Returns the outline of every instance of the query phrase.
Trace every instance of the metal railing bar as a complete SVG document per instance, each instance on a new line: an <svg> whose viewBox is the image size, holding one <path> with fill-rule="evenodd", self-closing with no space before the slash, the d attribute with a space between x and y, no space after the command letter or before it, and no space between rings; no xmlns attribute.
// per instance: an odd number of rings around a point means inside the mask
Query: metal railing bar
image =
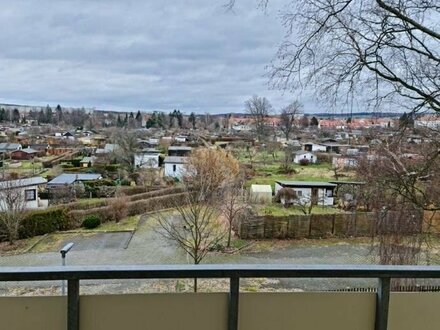
<svg viewBox="0 0 440 330"><path fill-rule="evenodd" d="M390 290L390 278L379 278L379 284L378 289L376 295L376 307L375 326L375 330L387 330L388 326L388 314L389 310Z"/></svg>
<svg viewBox="0 0 440 330"><path fill-rule="evenodd" d="M230 291L229 295L228 316L228 330L237 330L238 328L239 301L239 278L237 277L231 277L230 280Z"/></svg>
<svg viewBox="0 0 440 330"><path fill-rule="evenodd" d="M79 303L80 299L79 292L80 287L79 284L79 280L68 280L68 284L67 307L67 330L79 330Z"/></svg>
<svg viewBox="0 0 440 330"><path fill-rule="evenodd" d="M23 267L0 267L0 281L30 281L65 280L116 279L161 279L184 278L229 278L233 277L246 278L328 278L440 278L440 266L392 266L370 265L272 265L268 264L258 265L204 264L206 265L159 265L137 266L130 265L126 266L87 266Z"/></svg>

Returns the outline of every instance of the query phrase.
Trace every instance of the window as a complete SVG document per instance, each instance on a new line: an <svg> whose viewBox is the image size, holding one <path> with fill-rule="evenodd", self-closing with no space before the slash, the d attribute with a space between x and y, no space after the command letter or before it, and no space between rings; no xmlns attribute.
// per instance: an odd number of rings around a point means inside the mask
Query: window
<svg viewBox="0 0 440 330"><path fill-rule="evenodd" d="M175 165L173 165L173 172L177 172L176 171L177 166Z"/></svg>
<svg viewBox="0 0 440 330"><path fill-rule="evenodd" d="M296 192L296 193L298 197L302 197L302 192L303 191L299 190L297 191Z"/></svg>
<svg viewBox="0 0 440 330"><path fill-rule="evenodd" d="M326 197L333 197L333 190L331 189L327 189L326 192Z"/></svg>
<svg viewBox="0 0 440 330"><path fill-rule="evenodd" d="M32 201L36 200L36 189L28 189L26 190L25 191L25 200L28 201Z"/></svg>

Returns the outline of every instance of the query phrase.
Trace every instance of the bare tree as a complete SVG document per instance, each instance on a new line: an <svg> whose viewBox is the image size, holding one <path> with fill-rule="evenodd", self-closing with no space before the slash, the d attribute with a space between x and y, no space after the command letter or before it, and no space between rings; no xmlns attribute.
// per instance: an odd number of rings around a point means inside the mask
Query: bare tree
<svg viewBox="0 0 440 330"><path fill-rule="evenodd" d="M321 198L316 195L311 194L310 196L297 196L296 201L295 199L294 204L304 215L312 214L314 207L318 205L323 199L324 198Z"/></svg>
<svg viewBox="0 0 440 330"><path fill-rule="evenodd" d="M297 194L294 189L290 188L281 188L277 193L275 197L275 201L279 202L286 208L294 204L295 200L298 198Z"/></svg>
<svg viewBox="0 0 440 330"><path fill-rule="evenodd" d="M198 192L187 190L182 200L178 201L172 204L177 214L173 215L166 213L158 213L158 222L163 231L159 231L164 237L177 243L180 248L185 251L192 260L195 265L200 264L210 250L215 249L224 238L225 234L225 229L218 221L218 213L216 208ZM194 278L194 292L197 292L197 278Z"/></svg>
<svg viewBox="0 0 440 330"><path fill-rule="evenodd" d="M114 151L116 158L121 166L127 173L132 174L135 172L134 160L135 154L138 148L137 134L133 132L124 131L123 133L119 132L115 139L117 147Z"/></svg>
<svg viewBox="0 0 440 330"><path fill-rule="evenodd" d="M208 199L218 193L222 188L235 181L238 175L240 170L238 161L230 154L221 149L200 148L200 149L195 150L189 158L185 168L183 181L185 185L190 186L192 190L197 192L200 196L200 200Z"/></svg>
<svg viewBox="0 0 440 330"><path fill-rule="evenodd" d="M26 192L21 186L21 180L16 180L12 181L5 181L0 183L0 221L5 231L10 244L13 244L18 238L20 227L25 217L26 201Z"/></svg>
<svg viewBox="0 0 440 330"><path fill-rule="evenodd" d="M247 209L248 205L244 196L242 186L237 184L232 184L223 191L221 198L221 202L219 206L222 215L224 216L228 223L227 238L227 242L226 246L229 248L231 244L232 230L234 224L238 219L239 216Z"/></svg>
<svg viewBox="0 0 440 330"><path fill-rule="evenodd" d="M294 151L293 147L288 145L289 146L284 147L284 158L282 163L280 166L280 170L285 174L290 174L295 173L295 171L293 167L293 161L294 155L293 157Z"/></svg>
<svg viewBox="0 0 440 330"><path fill-rule="evenodd" d="M429 252L431 224L429 219L424 216L428 213L434 214L440 210L440 145L432 135L429 142L424 145L414 147L403 142L403 135L388 140L383 147L377 150L374 158L360 161L357 170L360 179L366 183L362 188L363 201L358 201L359 204L367 204L369 209L375 213L375 218L374 243L378 243L379 258L382 263L403 264L413 264L419 261L422 246L425 246L427 255Z"/></svg>
<svg viewBox="0 0 440 330"><path fill-rule="evenodd" d="M177 243L191 258L194 264L199 264L206 256L209 251L215 249L225 237L226 231L218 219L219 214L218 201L222 191L236 180L239 170L239 164L231 155L222 150L203 148L193 151L188 161L182 182L185 193L179 200L173 201L172 206L176 212L176 216L171 216L166 213L159 213L158 221L162 229L161 233L167 238ZM197 291L197 279L194 278L194 291Z"/></svg>
<svg viewBox="0 0 440 330"><path fill-rule="evenodd" d="M288 34L279 49L271 70L273 82L279 88L293 90L309 85L326 99L334 103L338 102L342 99L348 101L355 97L363 97L367 104L378 106L384 101L397 102L413 111L424 109L440 111L440 34L438 22L440 11L438 0L410 0L406 1L390 0L303 0L288 3L282 15Z"/></svg>
<svg viewBox="0 0 440 330"><path fill-rule="evenodd" d="M292 133L294 133L295 127L297 124L298 115L302 113L302 104L297 100L292 103L286 107L281 110L280 119L280 129L285 136L286 140L290 140L289 139Z"/></svg>
<svg viewBox="0 0 440 330"><path fill-rule="evenodd" d="M245 109L247 113L251 116L254 124L257 137L260 142L264 140L268 133L267 130L266 121L272 110L272 107L269 101L264 97L259 97L255 95L245 102Z"/></svg>

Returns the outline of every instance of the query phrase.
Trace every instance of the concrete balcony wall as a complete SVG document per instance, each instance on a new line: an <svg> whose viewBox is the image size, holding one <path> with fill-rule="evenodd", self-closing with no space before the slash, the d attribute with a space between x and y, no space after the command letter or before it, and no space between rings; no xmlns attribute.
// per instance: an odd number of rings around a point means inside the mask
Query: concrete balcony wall
<svg viewBox="0 0 440 330"><path fill-rule="evenodd" d="M80 330L141 330L149 329L172 330L223 330L227 330L228 293L185 293L175 294L164 294L80 296ZM240 297L239 320L239 330L290 330L294 329L307 330L374 330L375 295L371 293L241 293ZM1 328L12 330L59 330L66 329L66 297L0 297L0 308ZM440 314L437 309L440 304L440 293L393 293L391 296L389 330L436 330L440 328Z"/></svg>

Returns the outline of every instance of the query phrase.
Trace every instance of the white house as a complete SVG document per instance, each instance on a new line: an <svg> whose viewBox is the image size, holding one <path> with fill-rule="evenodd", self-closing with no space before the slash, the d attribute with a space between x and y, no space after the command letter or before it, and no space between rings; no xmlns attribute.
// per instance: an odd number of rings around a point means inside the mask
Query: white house
<svg viewBox="0 0 440 330"><path fill-rule="evenodd" d="M136 154L134 156L134 168L140 168L138 167L147 168L158 168L159 166L159 160L160 152L156 150L152 149L154 150L146 150L145 152Z"/></svg>
<svg viewBox="0 0 440 330"><path fill-rule="evenodd" d="M293 158L294 163L299 164L300 164L301 160L305 159L310 163L316 163L317 159L316 154L315 156L312 152L304 151L299 151L295 153L294 154L294 160Z"/></svg>
<svg viewBox="0 0 440 330"><path fill-rule="evenodd" d="M301 145L303 145L303 149L304 151L315 152L326 152L327 150L327 146L325 146L325 145L312 142L306 142Z"/></svg>
<svg viewBox="0 0 440 330"><path fill-rule="evenodd" d="M175 139L176 142L184 142L188 141L188 137L187 136L179 135L180 136L176 136Z"/></svg>
<svg viewBox="0 0 440 330"><path fill-rule="evenodd" d="M170 156L166 156L164 162L164 176L169 177L173 177L179 179L181 179L185 172L185 165L188 161L188 157Z"/></svg>
<svg viewBox="0 0 440 330"><path fill-rule="evenodd" d="M311 202L317 205L328 206L332 206L334 203L334 191L337 186L336 184L327 182L318 182L296 181L275 181L275 194L277 194L280 189L285 188L292 188L296 193L301 204L307 204Z"/></svg>
<svg viewBox="0 0 440 330"><path fill-rule="evenodd" d="M29 178L25 178L16 180L4 181L0 182L0 211L8 209L5 200L7 194L11 193L15 194L17 192L21 193L25 203L25 209L37 209L46 208L48 205L48 200L41 200L38 196L38 188L39 186L47 183L47 180L41 177L33 177Z"/></svg>

